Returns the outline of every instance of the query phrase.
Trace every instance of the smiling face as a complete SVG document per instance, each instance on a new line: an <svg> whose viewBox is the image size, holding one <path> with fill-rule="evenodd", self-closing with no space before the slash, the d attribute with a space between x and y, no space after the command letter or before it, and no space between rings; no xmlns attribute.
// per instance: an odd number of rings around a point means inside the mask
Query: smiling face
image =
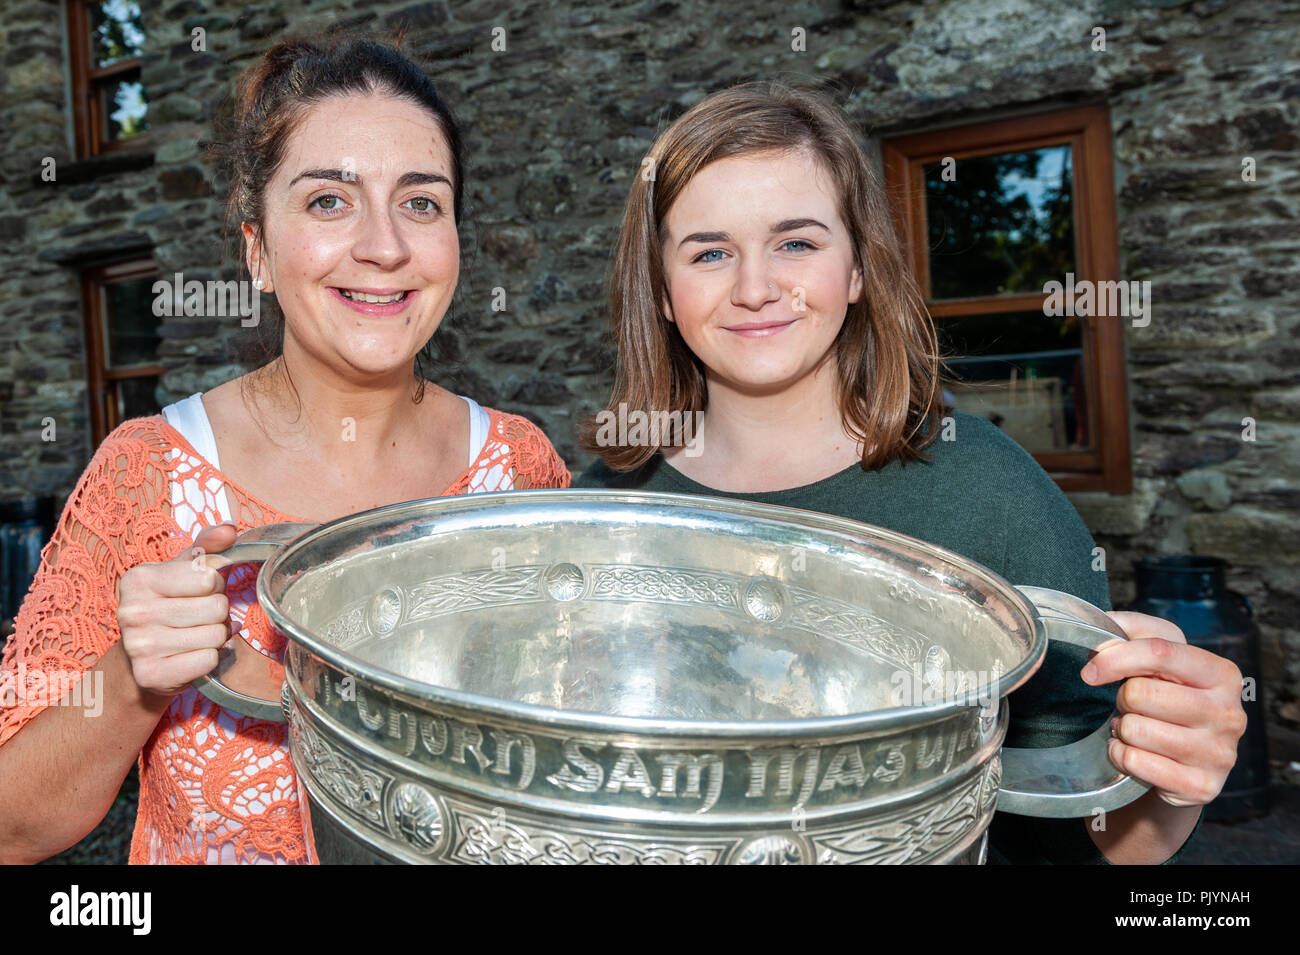
<svg viewBox="0 0 1300 955"><path fill-rule="evenodd" d="M284 158L265 188L265 239L259 249L254 227L244 223L250 273L265 280L264 291L274 292L285 316L284 350L287 361L317 363L347 381L359 383L411 373L413 357L434 333L449 306L459 274L459 242L453 213L452 156L434 115L408 100L379 93L328 97L310 108L287 141Z"/></svg>
<svg viewBox="0 0 1300 955"><path fill-rule="evenodd" d="M809 379L824 363L843 324L847 307L862 295L862 276L855 264L852 240L840 215L835 183L812 153L802 151L764 152L718 160L701 169L679 194L664 220L665 315L676 324L685 342L708 370L710 382L753 394L775 394Z"/></svg>

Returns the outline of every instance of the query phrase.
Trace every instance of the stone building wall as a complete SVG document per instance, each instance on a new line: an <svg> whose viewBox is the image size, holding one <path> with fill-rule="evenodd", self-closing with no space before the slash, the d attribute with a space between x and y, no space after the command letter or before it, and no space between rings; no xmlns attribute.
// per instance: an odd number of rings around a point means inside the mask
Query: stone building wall
<svg viewBox="0 0 1300 955"><path fill-rule="evenodd" d="M587 462L575 449L574 421L599 406L611 383L603 301L609 253L626 192L657 129L710 91L756 76L834 82L857 126L867 138L1092 101L1110 104L1122 279L1151 280L1154 302L1150 326L1126 329L1134 455L1134 492L1070 496L1105 549L1116 604L1132 599L1132 563L1141 556L1190 550L1225 557L1232 566L1230 585L1251 597L1264 630L1264 675L1277 744L1300 757L1300 547L1296 546L1300 495L1300 269L1300 164L1296 160L1300 73L1294 54L1300 11L1291 3L1146 0L936 0L921 2L758 0L739 5L698 2L372 2L262 3L144 0L148 42L143 74L158 142L151 156L72 161L62 11L57 0L0 0L0 142L4 142L0 211L0 498L27 491L67 493L89 455L78 267L137 246L150 248L163 273L203 279L221 275L221 182L201 147L214 136L213 118L237 71L285 31L352 23L383 32L406 23L408 41L467 124L469 152L465 262L453 317L440 333L450 363L434 377L482 402L534 417L576 470ZM163 324L164 400L210 387L243 371L239 319L178 318ZM57 182L40 181L40 162L49 155L58 161ZM493 288L507 290L507 311L490 310ZM790 49L793 28L806 29L806 53ZM491 50L493 27L506 28L507 50ZM1091 30L1107 30L1106 51L1092 49ZM57 421L57 440L40 440L46 417ZM192 50L193 28L206 30L206 52ZM1257 163L1256 181L1241 180L1245 156ZM1245 418L1255 422L1255 440L1242 440Z"/></svg>

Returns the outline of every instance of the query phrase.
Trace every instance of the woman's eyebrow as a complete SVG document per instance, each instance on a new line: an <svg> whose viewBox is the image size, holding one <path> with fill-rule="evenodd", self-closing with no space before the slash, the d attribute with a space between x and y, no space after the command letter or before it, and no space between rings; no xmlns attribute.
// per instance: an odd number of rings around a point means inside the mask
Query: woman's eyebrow
<svg viewBox="0 0 1300 955"><path fill-rule="evenodd" d="M679 247L689 242L703 243L724 242L732 240L730 234L725 232L697 232L686 236L679 243Z"/></svg>
<svg viewBox="0 0 1300 955"><path fill-rule="evenodd" d="M780 221L771 227L770 234L774 235L809 227L817 227L831 233L830 228L818 220L810 218L795 218ZM679 247L689 242L704 243L724 242L731 241L731 235L726 232L697 232L686 236L679 243Z"/></svg>
<svg viewBox="0 0 1300 955"><path fill-rule="evenodd" d="M341 182L348 182L360 185L362 179L355 172L336 169L310 169L300 173L289 183L290 187L303 179L320 179ZM450 180L442 174L412 171L403 174L398 180L396 184L399 188L411 185L442 183L451 186Z"/></svg>
<svg viewBox="0 0 1300 955"><path fill-rule="evenodd" d="M781 221L772 227L771 234L777 234L801 229L809 227L817 227L829 232L831 231L828 226L817 220L810 218L795 218Z"/></svg>
<svg viewBox="0 0 1300 955"><path fill-rule="evenodd" d="M451 188L451 182L447 177L437 173L417 172L407 172L400 177L397 182L398 187L427 184L442 183Z"/></svg>

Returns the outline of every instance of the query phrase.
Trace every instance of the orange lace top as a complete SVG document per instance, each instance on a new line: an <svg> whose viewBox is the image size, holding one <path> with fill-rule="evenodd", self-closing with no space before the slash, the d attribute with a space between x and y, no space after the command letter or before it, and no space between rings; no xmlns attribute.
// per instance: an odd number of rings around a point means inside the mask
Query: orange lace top
<svg viewBox="0 0 1300 955"><path fill-rule="evenodd" d="M218 494L227 493L240 532L263 524L296 520L252 498L205 459L162 416L126 421L104 440L68 501L0 661L0 684L18 688L0 701L0 746L59 696L42 691L46 685L70 689L121 636L116 623L116 583L126 570L139 563L170 560L190 544L200 528L221 522ZM130 854L130 863L302 863L308 861L296 776L290 762L286 726L230 713L189 688L175 697L139 756L139 807ZM488 409L489 433L479 456L442 496L511 488L568 487L570 473L543 433L524 418ZM256 566L231 567L227 587L232 615L253 647L282 660L285 639L271 628L255 601ZM181 527L174 514L170 489L180 484L202 506L183 509L197 518ZM28 693L17 678L25 674Z"/></svg>

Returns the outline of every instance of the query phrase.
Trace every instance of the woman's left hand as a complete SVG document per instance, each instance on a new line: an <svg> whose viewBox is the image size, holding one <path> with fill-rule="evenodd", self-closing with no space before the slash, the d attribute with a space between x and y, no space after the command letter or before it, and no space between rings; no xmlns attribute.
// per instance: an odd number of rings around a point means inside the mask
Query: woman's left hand
<svg viewBox="0 0 1300 955"><path fill-rule="evenodd" d="M1131 638L1128 642L1116 641L1101 646L1080 673L1085 681L1095 686L1125 679L1117 694L1118 716L1108 750L1111 761L1119 770L1150 784L1163 801L1177 807L1205 805L1217 797L1237 759L1237 742L1246 730L1246 715L1241 703L1242 673L1230 660L1189 644L1180 628L1166 620L1141 613L1117 611L1109 614Z"/></svg>

